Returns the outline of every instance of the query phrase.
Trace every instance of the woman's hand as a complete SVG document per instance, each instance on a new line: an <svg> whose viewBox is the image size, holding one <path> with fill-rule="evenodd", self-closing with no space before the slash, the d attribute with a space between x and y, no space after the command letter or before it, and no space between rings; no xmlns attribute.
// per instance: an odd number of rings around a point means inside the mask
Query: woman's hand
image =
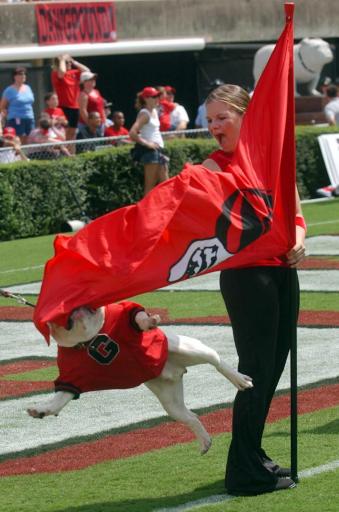
<svg viewBox="0 0 339 512"><path fill-rule="evenodd" d="M287 263L293 268L299 264L305 259L306 253L305 244L304 246L305 238L305 231L301 226L296 226L296 243L292 249L287 253Z"/></svg>
<svg viewBox="0 0 339 512"><path fill-rule="evenodd" d="M148 149L152 149L154 150L159 149L159 145L157 143L153 142L148 142L146 147L150 148Z"/></svg>

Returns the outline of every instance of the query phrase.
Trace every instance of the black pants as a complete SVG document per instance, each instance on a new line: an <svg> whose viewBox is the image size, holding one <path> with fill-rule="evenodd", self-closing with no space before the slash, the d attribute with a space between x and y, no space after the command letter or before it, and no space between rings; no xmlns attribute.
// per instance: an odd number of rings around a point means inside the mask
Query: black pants
<svg viewBox="0 0 339 512"><path fill-rule="evenodd" d="M266 455L261 446L262 437L266 419L272 398L285 365L290 347L290 319L297 318L299 306L299 288L295 269L280 267L253 267L251 268L226 270L221 272L220 281L221 292L232 324L235 343L239 359L239 371L253 377L254 388L237 393L234 404L233 413L232 439L228 455L225 483L228 491L263 492L273 488L278 478L264 463Z"/></svg>

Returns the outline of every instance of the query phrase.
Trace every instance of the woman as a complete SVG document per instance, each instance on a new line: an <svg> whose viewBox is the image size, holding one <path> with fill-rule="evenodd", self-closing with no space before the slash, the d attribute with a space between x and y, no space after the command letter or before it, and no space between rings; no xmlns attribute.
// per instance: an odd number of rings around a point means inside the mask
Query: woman
<svg viewBox="0 0 339 512"><path fill-rule="evenodd" d="M160 124L157 109L159 102L160 92L152 87L145 87L137 96L136 107L139 111L137 118L129 133L130 137L136 144L132 151L132 156L135 161L143 164L144 168L144 196L159 183L168 179L168 168L167 164L169 160L162 152L164 145L163 139L160 130Z"/></svg>
<svg viewBox="0 0 339 512"><path fill-rule="evenodd" d="M102 135L103 133L106 120L105 109L105 101L98 90L96 88L96 81L97 75L89 71L81 73L80 82L80 87L81 91L79 96L80 118L78 127L80 128L88 124L88 117L90 112L99 112L101 119Z"/></svg>
<svg viewBox="0 0 339 512"><path fill-rule="evenodd" d="M63 54L55 59L54 66L51 77L53 88L57 95L59 100L60 107L63 111L68 121L68 125L66 128L66 140L75 140L76 132L79 119L79 109L80 77L82 72L89 72L89 68L86 66L75 60L69 54ZM75 147L71 147L73 153L74 151Z"/></svg>
<svg viewBox="0 0 339 512"><path fill-rule="evenodd" d="M306 226L302 216L299 198L297 193L296 215L296 244L285 256L259 261L250 266L222 271L220 275L220 289L231 321L235 343L239 359L239 371L253 377L254 388L236 396L234 404L232 438L227 461L225 485L229 493L236 495L254 495L296 486L290 476L290 470L281 468L267 456L261 445L265 422L273 395L285 365L290 346L290 337L288 331L291 314L290 303L299 304L299 293L292 285L291 273L297 282L295 266L305 257L305 249L304 245ZM214 152L202 164L213 171L224 171L231 160L238 141L243 117L250 99L246 91L238 86L225 84L210 93L206 100L206 109L209 131L219 144L221 149Z"/></svg>
<svg viewBox="0 0 339 512"><path fill-rule="evenodd" d="M5 118L6 116L6 126L14 128L22 144L26 143L27 137L34 127L34 115L33 111L34 95L30 86L26 84L26 69L22 67L19 67L13 70L13 84L9 86L4 90L0 103L0 111Z"/></svg>

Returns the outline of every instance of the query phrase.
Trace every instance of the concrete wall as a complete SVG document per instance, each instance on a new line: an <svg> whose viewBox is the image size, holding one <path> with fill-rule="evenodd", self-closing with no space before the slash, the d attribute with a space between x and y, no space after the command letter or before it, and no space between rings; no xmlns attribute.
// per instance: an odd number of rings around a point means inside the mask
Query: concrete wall
<svg viewBox="0 0 339 512"><path fill-rule="evenodd" d="M245 42L275 40L280 33L284 21L283 0L116 0L118 40L202 36L211 42ZM295 23L295 38L308 37L339 37L339 0L296 0ZM30 44L37 44L37 35L33 2L21 4L0 4L0 22L1 46L8 46Z"/></svg>

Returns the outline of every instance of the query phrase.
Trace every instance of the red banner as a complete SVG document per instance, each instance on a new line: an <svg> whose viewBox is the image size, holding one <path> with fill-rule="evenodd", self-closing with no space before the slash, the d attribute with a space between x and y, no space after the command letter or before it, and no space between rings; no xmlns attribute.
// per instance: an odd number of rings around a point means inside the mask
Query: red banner
<svg viewBox="0 0 339 512"><path fill-rule="evenodd" d="M113 2L98 2L92 3L79 2L75 3L58 3L38 4L35 8L38 31L39 45L74 44L87 43L112 42L116 40L116 27L115 6Z"/></svg>

